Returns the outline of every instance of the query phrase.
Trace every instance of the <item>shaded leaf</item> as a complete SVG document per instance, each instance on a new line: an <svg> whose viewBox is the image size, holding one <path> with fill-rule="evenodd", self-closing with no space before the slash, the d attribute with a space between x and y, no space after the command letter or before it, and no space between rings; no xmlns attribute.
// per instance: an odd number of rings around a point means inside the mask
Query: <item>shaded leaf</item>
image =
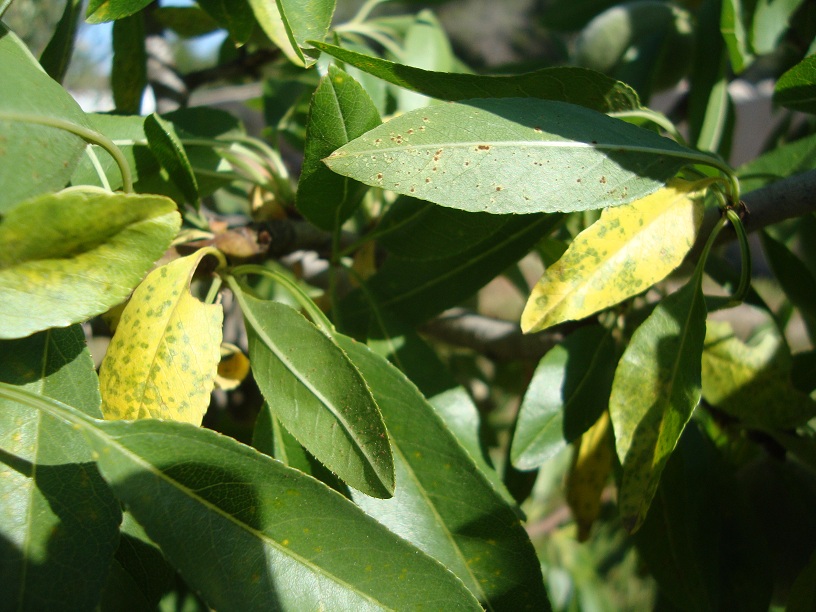
<svg viewBox="0 0 816 612"><path fill-rule="evenodd" d="M0 383L0 397L12 397L26 407L58 416L83 432L96 451L100 470L119 498L188 583L213 609L302 609L353 610L407 609L421 605L447 610L481 610L476 601L446 568L378 524L345 498L315 480L225 436L183 423L148 419L132 422L91 420L61 403L10 390Z"/></svg>
<svg viewBox="0 0 816 612"><path fill-rule="evenodd" d="M113 55L110 79L114 102L117 111L122 114L139 114L143 95L147 84L147 53L146 49L144 15L136 14L113 22L112 34Z"/></svg>
<svg viewBox="0 0 816 612"><path fill-rule="evenodd" d="M591 527L601 514L601 495L612 472L614 463L614 445L608 412L603 412L599 420L584 433L575 444L572 463L567 476L566 498L573 515L578 525L578 541L586 541L589 537Z"/></svg>
<svg viewBox="0 0 816 612"><path fill-rule="evenodd" d="M464 582L486 607L496 609L529 610L549 610L549 604L533 549L513 510L494 490L419 392L396 368L361 344L341 335L338 340L365 377L381 408L394 447L397 481L394 498L380 501L354 494L354 499L367 513L441 562Z"/></svg>
<svg viewBox="0 0 816 612"><path fill-rule="evenodd" d="M177 259L152 271L136 289L125 307L100 369L100 385L103 402L102 411L106 419L132 419L153 418L170 419L199 425L207 409L220 357L222 335L223 307L219 304L204 304L190 294L190 281L206 252L202 250L189 256Z"/></svg>
<svg viewBox="0 0 816 612"><path fill-rule="evenodd" d="M99 600L107 571L116 547L121 516L118 503L97 471L83 436L50 414L33 412L4 397L0 397L0 522L0 582L3 594L1 608L20 610L50 609L58 602L61 609L92 609ZM0 381L36 394L69 402L91 416L99 416L100 399L94 365L86 347L84 334L78 325L66 328L44 331L23 339L0 341Z"/></svg>
<svg viewBox="0 0 816 612"><path fill-rule="evenodd" d="M723 37L726 43L732 67L736 74L742 73L752 62L755 58L751 50L743 18L743 0L723 0L722 4L720 28Z"/></svg>
<svg viewBox="0 0 816 612"><path fill-rule="evenodd" d="M520 407L511 448L512 463L520 470L535 469L587 431L598 419L608 404L616 358L615 344L609 332L597 324L576 330L546 354L538 364Z"/></svg>
<svg viewBox="0 0 816 612"><path fill-rule="evenodd" d="M570 67L555 67L513 76L492 76L435 72L392 62L325 43L311 41L315 47L346 63L400 87L432 97L451 101L481 98L530 97L562 101L587 107L602 112L638 109L640 105L636 92L626 85L599 73L584 68Z"/></svg>
<svg viewBox="0 0 816 612"><path fill-rule="evenodd" d="M117 20L134 14L150 4L151 0L90 0L86 13L86 22L93 24L107 22Z"/></svg>
<svg viewBox="0 0 816 612"><path fill-rule="evenodd" d="M365 336L369 331L369 324L375 308L387 314L391 321L390 331L394 334L420 323L467 298L525 255L541 237L551 231L563 218L559 215L528 215L508 218L499 231L461 253L445 258L426 261L405 260L394 257L388 259L374 276L365 283L365 290L357 289L340 302L338 318L344 329L356 336ZM375 326L370 332L376 335L381 334Z"/></svg>
<svg viewBox="0 0 816 612"><path fill-rule="evenodd" d="M319 460L349 485L369 495L388 498L394 491L394 469L385 427L376 404L361 375L338 346L298 312L281 303L257 299L245 293L236 293L242 310L249 339L249 352L255 378L267 402L285 427Z"/></svg>
<svg viewBox="0 0 816 612"><path fill-rule="evenodd" d="M61 188L67 183L85 147L83 139L59 125L89 127L85 114L71 96L45 73L20 39L0 22L0 81L3 85L3 94L0 98L0 133L3 145L0 149L0 214L3 214L19 201Z"/></svg>
<svg viewBox="0 0 816 612"><path fill-rule="evenodd" d="M390 253L404 260L416 260L420 261L442 259L457 255L484 241L498 232L509 221L506 217L482 213L467 212L438 206L401 195L388 209L377 226L376 235L377 243Z"/></svg>
<svg viewBox="0 0 816 612"><path fill-rule="evenodd" d="M65 326L88 319L123 301L168 246L181 224L175 205L164 197L115 194L99 191L67 190L57 194L47 195L18 204L0 220L0 242L4 247L0 254L0 291L4 295L0 305L0 338L21 337L46 328Z"/></svg>
<svg viewBox="0 0 816 612"><path fill-rule="evenodd" d="M599 220L578 235L558 262L549 267L533 289L521 318L521 325L524 332L538 331L568 320L579 320L640 293L664 278L681 263L695 242L702 221L704 206L699 197L702 184L675 180L666 187L636 202L603 211Z"/></svg>
<svg viewBox="0 0 816 612"><path fill-rule="evenodd" d="M338 175L330 171L321 160L349 141L360 136L381 123L378 111L364 89L346 73L334 66L330 66L327 75L322 78L313 96L306 128L307 134L302 169L298 184L296 204L301 213L312 223L323 229L331 230L339 226L352 215L368 188L358 182Z"/></svg>
<svg viewBox="0 0 816 612"><path fill-rule="evenodd" d="M198 185L189 159L172 123L154 113L144 118L144 129L149 148L161 165L167 172L170 178L180 190L188 203L198 206L199 200Z"/></svg>
<svg viewBox="0 0 816 612"><path fill-rule="evenodd" d="M816 550L809 563L802 571L796 579L791 589L786 606L786 612L806 612L816 607Z"/></svg>
<svg viewBox="0 0 816 612"><path fill-rule="evenodd" d="M635 332L618 365L609 402L609 409L615 433L617 453L623 468L622 479L619 490L619 507L624 527L631 533L638 529L646 516L666 463L701 396L701 358L705 333L706 310L700 284L702 274L699 270L684 287L660 301L650 315Z"/></svg>
<svg viewBox="0 0 816 612"><path fill-rule="evenodd" d="M199 0L197 4L216 21L229 32L230 36L237 44L242 45L248 41L252 33L255 22L254 16L247 0Z"/></svg>
<svg viewBox="0 0 816 612"><path fill-rule="evenodd" d="M798 391L791 383L792 360L786 345L773 329L768 329L747 345L736 337L729 323L708 322L702 362L702 393L707 402L739 420L747 426L763 429L781 428L786 429L802 425L816 415L816 403L805 393Z"/></svg>
<svg viewBox="0 0 816 612"><path fill-rule="evenodd" d="M811 135L790 143L779 146L763 154L738 168L738 175L743 192L748 192L757 189L777 180L816 168L816 135Z"/></svg>
<svg viewBox="0 0 816 612"><path fill-rule="evenodd" d="M172 123L183 144L194 171L198 173L196 180L200 197L204 197L233 180L235 176L227 171L230 167L210 145L198 146L188 143L192 140L223 139L228 142L231 136L243 134L242 129L237 119L229 113L208 107L199 107L179 110L164 115L163 119ZM163 175L162 166L148 147L144 117L92 114L87 117L94 128L118 143L134 175L134 188L137 192L166 195L179 202L184 202L184 196L171 178ZM81 161L71 179L73 184L90 184L103 186L95 166L86 155ZM105 154L97 160L111 189L118 189L123 184L116 164Z"/></svg>
<svg viewBox="0 0 816 612"><path fill-rule="evenodd" d="M286 55L295 65L310 67L316 61L303 51L312 45L312 40L322 40L328 33L335 7L335 0L278 0L274 2L265 0L248 0L256 19L266 34Z"/></svg>
<svg viewBox="0 0 816 612"><path fill-rule="evenodd" d="M193 38L206 35L221 29L221 25L199 6L187 6L183 7L173 6L164 6L154 9L153 16L163 26L171 30L182 38Z"/></svg>
<svg viewBox="0 0 816 612"><path fill-rule="evenodd" d="M774 100L778 103L793 110L810 113L816 113L816 55L810 55L779 77L775 87Z"/></svg>
<svg viewBox="0 0 816 612"><path fill-rule="evenodd" d="M463 210L498 214L587 210L631 202L656 191L687 162L690 152L672 141L651 132L585 108L559 102L529 98L479 99L430 107L403 114L343 146L324 161L333 171L373 186Z"/></svg>
<svg viewBox="0 0 816 612"><path fill-rule="evenodd" d="M82 0L67 0L61 17L50 40L40 56L39 63L52 79L58 82L62 82L73 54L77 30L78 22L81 16L83 4Z"/></svg>

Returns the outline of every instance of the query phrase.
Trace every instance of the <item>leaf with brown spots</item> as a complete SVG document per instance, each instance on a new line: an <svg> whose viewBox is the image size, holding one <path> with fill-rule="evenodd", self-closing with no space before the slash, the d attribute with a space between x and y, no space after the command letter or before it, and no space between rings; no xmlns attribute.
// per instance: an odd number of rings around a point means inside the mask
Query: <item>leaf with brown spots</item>
<svg viewBox="0 0 816 612"><path fill-rule="evenodd" d="M160 418L200 424L208 406L220 358L223 312L221 305L204 305L190 294L189 287L192 276L207 251L200 251L192 255L178 259L151 272L135 291L124 311L100 370L100 383L103 415L108 419Z"/></svg>
<svg viewBox="0 0 816 612"><path fill-rule="evenodd" d="M568 320L578 320L640 293L664 278L680 264L695 241L703 217L703 204L699 197L702 184L675 180L665 188L631 204L605 210L598 221L579 234L558 262L548 268L533 290L521 318L521 325L524 332L538 331Z"/></svg>

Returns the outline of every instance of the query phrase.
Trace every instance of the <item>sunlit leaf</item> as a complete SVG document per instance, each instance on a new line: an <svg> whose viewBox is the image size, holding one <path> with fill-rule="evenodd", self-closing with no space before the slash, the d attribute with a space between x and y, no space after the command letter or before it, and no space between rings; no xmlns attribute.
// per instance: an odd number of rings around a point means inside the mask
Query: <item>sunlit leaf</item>
<svg viewBox="0 0 816 612"><path fill-rule="evenodd" d="M816 113L816 55L810 55L782 75L776 83L774 94L774 100L778 103L791 109L809 113Z"/></svg>
<svg viewBox="0 0 816 612"><path fill-rule="evenodd" d="M436 98L453 101L484 97L493 98L516 97L529 97L561 101L580 105L602 112L638 109L640 105L636 92L626 85L594 71L577 67L554 67L518 75L477 75L430 71L382 59L325 43L311 41L315 47L345 63L378 77L402 88Z"/></svg>
<svg viewBox="0 0 816 612"><path fill-rule="evenodd" d="M781 38L791 25L791 20L799 7L803 4L804 0L758 0L753 14L751 43L755 52L760 55L771 53L777 49L781 42Z"/></svg>
<svg viewBox="0 0 816 612"><path fill-rule="evenodd" d="M181 222L173 202L160 196L115 194L99 191L67 190L57 194L45 195L19 204L0 218L0 294L0 338L22 337L39 330L72 324L102 313L122 301L169 245Z"/></svg>
<svg viewBox="0 0 816 612"><path fill-rule="evenodd" d="M463 210L499 214L588 210L628 203L656 191L687 162L691 152L674 142L645 130L585 108L560 102L530 98L504 98L500 99L475 99L462 103L437 105L403 114L343 146L324 161L333 171L373 186Z"/></svg>
<svg viewBox="0 0 816 612"><path fill-rule="evenodd" d="M577 441L572 463L567 478L566 498L578 526L578 541L586 541L589 537L590 529L600 515L601 507L601 495L612 472L614 461L614 446L610 421L608 412L603 412L599 420Z"/></svg>
<svg viewBox="0 0 816 612"><path fill-rule="evenodd" d="M248 0L257 21L269 38L282 50L289 60L297 65L308 67L315 63L315 59L303 52L311 46L307 41L322 40L328 32L335 6L335 0Z"/></svg>
<svg viewBox="0 0 816 612"><path fill-rule="evenodd" d="M3 145L0 149L0 214L4 213L16 203L39 194L62 188L68 181L85 147L85 142L82 138L59 126L63 124L89 127L84 112L69 94L45 73L20 39L0 22L0 80L3 92L0 98L0 133Z"/></svg>
<svg viewBox="0 0 816 612"><path fill-rule="evenodd" d="M792 385L791 378L792 360L787 346L774 330L769 329L746 344L737 338L729 324L722 322L708 322L702 362L702 382L703 396L709 404L738 419L747 426L765 429L788 429L803 425L816 415L816 402L805 393L799 391Z"/></svg>
<svg viewBox="0 0 816 612"><path fill-rule="evenodd" d="M190 279L207 251L200 251L192 255L179 259L153 270L136 289L124 310L100 370L100 384L103 402L102 410L106 419L121 419L162 418L200 424L208 406L220 357L223 311L219 304L205 305L190 294Z"/></svg>
<svg viewBox="0 0 816 612"><path fill-rule="evenodd" d="M454 71L454 57L450 42L444 29L432 11L426 9L419 12L411 26L407 29L401 51L401 60L407 65L427 71L450 74ZM398 111L405 112L427 106L431 101L425 96L406 88L400 88L396 93Z"/></svg>
<svg viewBox="0 0 816 612"><path fill-rule="evenodd" d="M603 211L599 220L578 235L558 262L548 268L533 290L520 320L524 332L538 331L565 321L581 319L640 293L664 278L681 263L696 239L703 217L703 205L699 197L700 184L675 180L666 187L636 202Z"/></svg>
<svg viewBox="0 0 816 612"><path fill-rule="evenodd" d="M319 227L330 231L340 226L355 210L368 188L357 182L329 171L321 160L341 146L363 134L381 123L377 109L364 89L346 73L334 66L330 66L328 74L322 78L311 101L303 163L297 191L297 207L308 220Z"/></svg>
<svg viewBox="0 0 816 612"><path fill-rule="evenodd" d="M218 364L215 382L218 388L225 390L233 390L239 386L249 373L250 369L250 365L249 361L240 348L232 344L226 343L222 343L220 348L221 358Z"/></svg>
<svg viewBox="0 0 816 612"><path fill-rule="evenodd" d="M369 495L388 498L394 491L394 468L386 431L378 408L364 380L341 348L298 312L281 303L258 299L241 291L239 298L249 337L249 353L255 379L274 414L305 448L349 485Z"/></svg>
<svg viewBox="0 0 816 612"><path fill-rule="evenodd" d="M394 498L382 501L354 494L354 499L365 511L392 530L440 561L463 581L482 604L490 608L549 610L549 605L532 547L512 508L499 496L416 388L393 366L363 345L341 336L339 342L366 378L380 406L393 444L397 477Z"/></svg>
<svg viewBox="0 0 816 612"><path fill-rule="evenodd" d="M659 483L661 473L682 432L701 396L701 358L705 333L706 312L701 287L701 271L697 272L684 287L660 301L654 310L635 332L618 365L609 402L609 410L615 433L617 451L623 470L618 503L624 526L630 533L636 531L643 522Z"/></svg>
<svg viewBox="0 0 816 612"><path fill-rule="evenodd" d="M86 14L86 21L91 24L112 21L126 17L134 14L150 4L151 0L90 0Z"/></svg>
<svg viewBox="0 0 816 612"><path fill-rule="evenodd" d="M732 67L735 73L739 74L751 64L755 58L751 50L743 18L743 0L723 0L722 5L720 30L727 46Z"/></svg>
<svg viewBox="0 0 816 612"><path fill-rule="evenodd" d="M0 580L3 609L30 610L53 608L58 600L61 609L92 609L99 599L116 545L121 515L118 504L97 470L83 436L52 415L30 411L5 397L0 397L0 556ZM93 362L85 345L84 335L79 325L66 328L44 331L23 339L0 341L0 381L37 394L67 402L91 416L99 416L100 397Z"/></svg>

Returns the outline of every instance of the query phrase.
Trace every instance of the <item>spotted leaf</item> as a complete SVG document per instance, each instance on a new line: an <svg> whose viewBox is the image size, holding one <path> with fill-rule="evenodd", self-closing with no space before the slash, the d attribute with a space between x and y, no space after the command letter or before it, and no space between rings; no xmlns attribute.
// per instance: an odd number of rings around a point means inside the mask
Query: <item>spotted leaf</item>
<svg viewBox="0 0 816 612"><path fill-rule="evenodd" d="M580 319L636 295L664 278L680 264L695 241L703 217L703 205L699 198L700 184L673 179L666 188L630 204L605 210L598 221L579 234L561 258L548 268L533 290L521 318L521 325L524 332L538 331L568 320Z"/></svg>
<svg viewBox="0 0 816 612"><path fill-rule="evenodd" d="M199 253L178 259L151 272L135 291L123 313L100 371L100 384L103 403L101 408L106 419L162 418L200 424L208 405L220 357L223 312L221 305L204 305L188 292L191 278L206 252Z"/></svg>

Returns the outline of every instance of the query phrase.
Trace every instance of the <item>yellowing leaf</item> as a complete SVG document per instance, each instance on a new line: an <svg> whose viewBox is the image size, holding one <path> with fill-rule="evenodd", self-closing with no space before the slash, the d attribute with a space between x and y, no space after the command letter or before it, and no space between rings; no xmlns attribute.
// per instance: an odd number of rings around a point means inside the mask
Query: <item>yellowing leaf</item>
<svg viewBox="0 0 816 612"><path fill-rule="evenodd" d="M108 419L163 418L199 425L208 406L220 357L223 311L221 305L204 305L190 294L189 287L192 276L206 252L200 251L192 255L178 259L151 272L135 290L123 313L100 370L100 381L103 415Z"/></svg>
<svg viewBox="0 0 816 612"><path fill-rule="evenodd" d="M665 188L634 202L605 210L598 221L578 235L564 254L553 266L549 267L534 288L522 315L521 326L525 332L538 331L565 321L580 319L618 303L643 291L664 278L680 264L695 241L703 217L703 204L698 196L709 181L691 182L673 179Z"/></svg>
<svg viewBox="0 0 816 612"><path fill-rule="evenodd" d="M566 498L578 525L578 541L587 541L592 525L600 514L602 493L613 467L613 442L611 436L611 425L609 413L605 411L594 425L576 441L573 460L567 479L567 487Z"/></svg>
<svg viewBox="0 0 816 612"><path fill-rule="evenodd" d="M221 389L227 391L237 388L250 372L250 364L249 360L239 347L229 343L223 343L220 349L221 359L217 367L217 375L215 379L216 385Z"/></svg>

